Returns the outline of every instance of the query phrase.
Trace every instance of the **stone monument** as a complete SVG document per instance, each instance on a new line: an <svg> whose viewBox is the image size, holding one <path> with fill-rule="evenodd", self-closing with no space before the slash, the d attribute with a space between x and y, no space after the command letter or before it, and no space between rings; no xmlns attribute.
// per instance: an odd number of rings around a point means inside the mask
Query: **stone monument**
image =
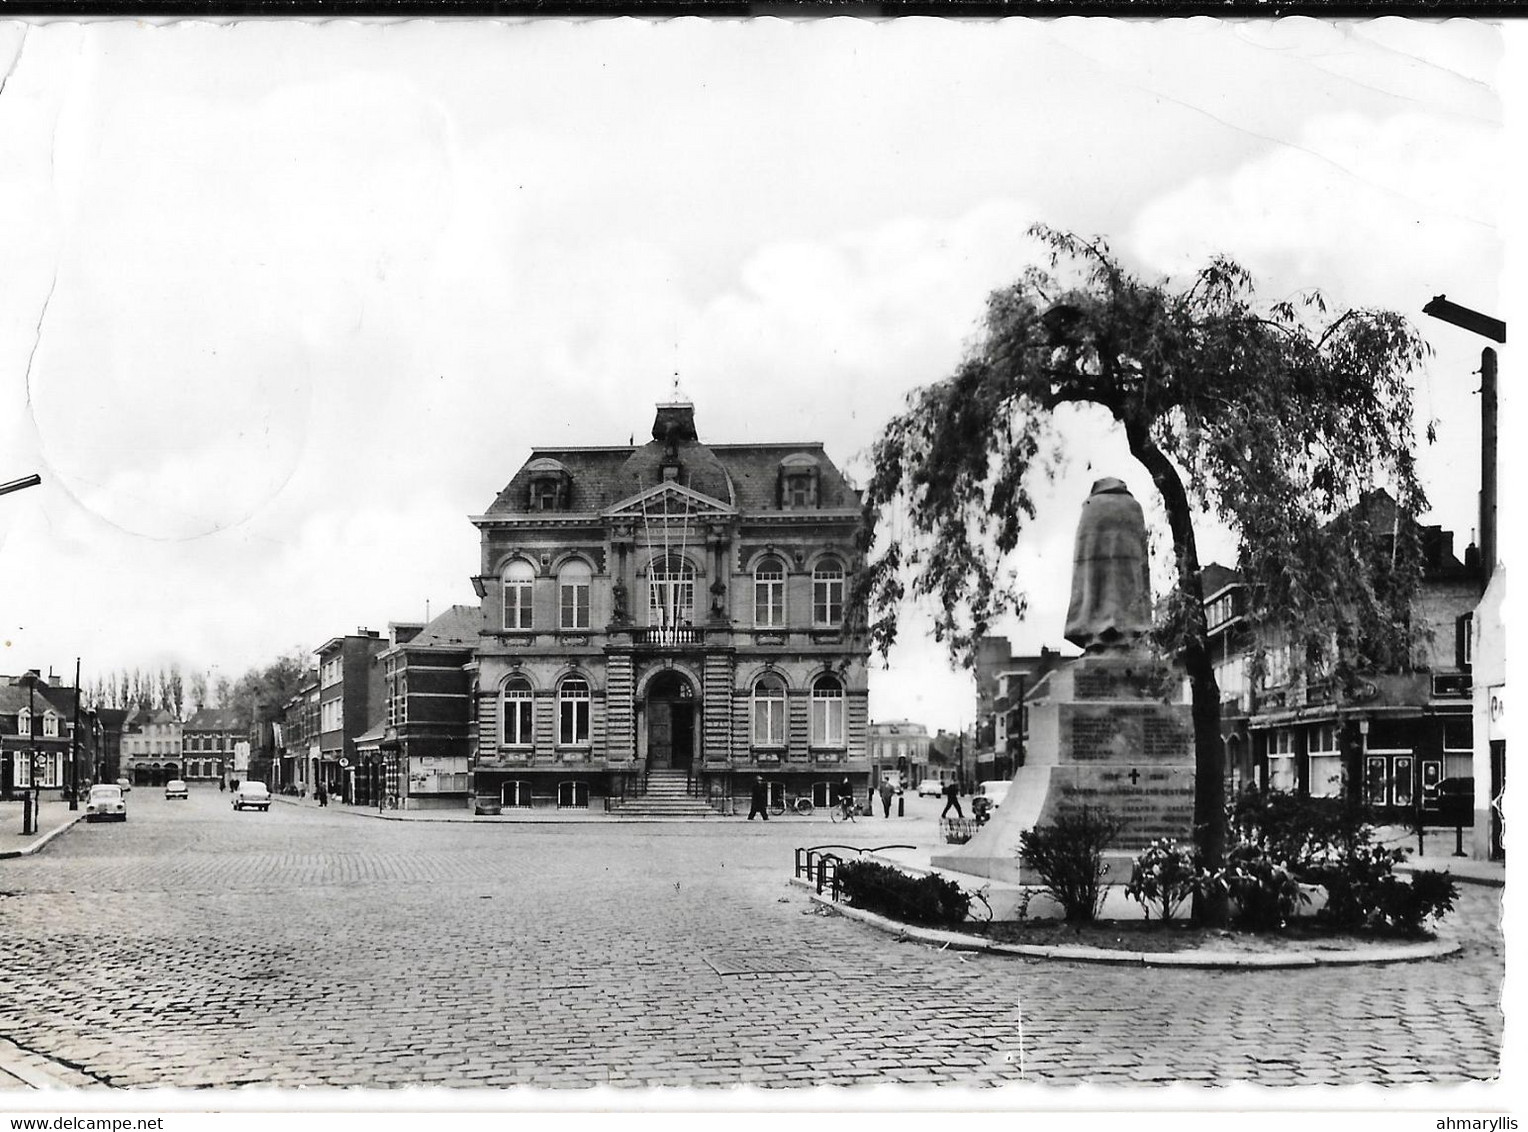
<svg viewBox="0 0 1528 1132"><path fill-rule="evenodd" d="M1122 481L1108 477L1095 482L1078 525L1065 638L1083 649L1083 655L1043 676L1026 695L1029 723L1024 764L1017 769L1006 799L991 819L968 843L935 850L933 866L1027 885L1038 880L1015 853L1024 833L1083 806L1110 811L1122 827L1107 858L1110 883L1126 882L1134 854L1158 837L1192 839L1195 772L1191 707L1183 701L1180 675L1150 651L1146 640L1151 624L1148 552L1143 512Z"/></svg>

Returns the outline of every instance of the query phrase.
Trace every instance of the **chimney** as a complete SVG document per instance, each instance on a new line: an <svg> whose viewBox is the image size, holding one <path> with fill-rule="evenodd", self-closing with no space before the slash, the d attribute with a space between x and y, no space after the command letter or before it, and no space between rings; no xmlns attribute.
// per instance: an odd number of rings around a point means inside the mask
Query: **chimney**
<svg viewBox="0 0 1528 1132"><path fill-rule="evenodd" d="M1481 561L1480 551L1473 541L1467 547L1464 553L1464 565L1467 570L1474 571L1480 569Z"/></svg>
<svg viewBox="0 0 1528 1132"><path fill-rule="evenodd" d="M672 447L682 443L692 443L698 440L694 419L694 405L688 402L658 403L652 431L653 439Z"/></svg>

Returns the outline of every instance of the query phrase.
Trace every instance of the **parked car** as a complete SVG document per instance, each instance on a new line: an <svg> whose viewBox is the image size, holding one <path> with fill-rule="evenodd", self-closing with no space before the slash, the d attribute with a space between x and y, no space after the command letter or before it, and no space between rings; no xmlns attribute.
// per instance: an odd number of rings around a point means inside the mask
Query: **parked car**
<svg viewBox="0 0 1528 1132"><path fill-rule="evenodd" d="M272 796L264 783L245 781L240 784L234 794L232 805L235 810L250 808L265 811L269 810Z"/></svg>
<svg viewBox="0 0 1528 1132"><path fill-rule="evenodd" d="M165 799L177 799L187 800L189 796L188 784L184 780L175 779L168 782L165 788Z"/></svg>
<svg viewBox="0 0 1528 1132"><path fill-rule="evenodd" d="M120 786L99 784L91 787L86 801L85 818L87 822L106 820L127 821L127 816L124 792Z"/></svg>
<svg viewBox="0 0 1528 1132"><path fill-rule="evenodd" d="M1453 777L1443 779L1437 783L1435 798L1429 808L1434 809L1441 824L1458 825L1472 825L1474 818L1474 777Z"/></svg>
<svg viewBox="0 0 1528 1132"><path fill-rule="evenodd" d="M917 789L918 796L938 797L943 794L944 784L936 779L924 779L920 783Z"/></svg>
<svg viewBox="0 0 1528 1132"><path fill-rule="evenodd" d="M122 777L117 779L116 784L124 795L130 792L131 786L128 778Z"/></svg>
<svg viewBox="0 0 1528 1132"><path fill-rule="evenodd" d="M983 797L987 799L993 808L1000 807L1005 799L1011 785L1010 780L988 780L978 784L974 792L977 797Z"/></svg>

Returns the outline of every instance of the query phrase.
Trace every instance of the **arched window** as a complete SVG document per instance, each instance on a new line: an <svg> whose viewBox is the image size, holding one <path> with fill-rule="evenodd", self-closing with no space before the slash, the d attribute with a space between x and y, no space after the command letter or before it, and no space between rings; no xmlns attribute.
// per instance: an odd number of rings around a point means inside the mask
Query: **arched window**
<svg viewBox="0 0 1528 1132"><path fill-rule="evenodd" d="M588 564L580 560L572 560L565 564L559 572L560 628L569 630L586 629L590 628L590 591L592 572Z"/></svg>
<svg viewBox="0 0 1528 1132"><path fill-rule="evenodd" d="M681 556L669 555L653 560L648 573L649 607L649 624L661 631L672 631L694 624L695 571L693 566Z"/></svg>
<svg viewBox="0 0 1528 1132"><path fill-rule="evenodd" d="M525 679L512 679L504 685L502 696L503 744L507 746L530 746L533 741L533 693L530 685Z"/></svg>
<svg viewBox="0 0 1528 1132"><path fill-rule="evenodd" d="M559 808L587 808L589 801L589 788L587 782L577 781L565 781L558 784L557 804Z"/></svg>
<svg viewBox="0 0 1528 1132"><path fill-rule="evenodd" d="M573 677L563 681L558 690L559 726L558 743L564 746L579 746L589 744L590 725L591 690L587 681L581 678Z"/></svg>
<svg viewBox="0 0 1528 1132"><path fill-rule="evenodd" d="M815 624L821 626L837 626L842 624L843 614L845 573L841 564L835 559L825 559L815 568L813 576L813 616Z"/></svg>
<svg viewBox="0 0 1528 1132"><path fill-rule="evenodd" d="M785 625L785 569L780 560L770 557L759 562L754 572L755 626L760 627L779 627Z"/></svg>
<svg viewBox="0 0 1528 1132"><path fill-rule="evenodd" d="M518 808L529 808L532 804L531 783L517 780L505 782L501 790L502 806Z"/></svg>
<svg viewBox="0 0 1528 1132"><path fill-rule="evenodd" d="M24 737L29 737L32 733L32 717L28 710L23 708L18 713L18 735Z"/></svg>
<svg viewBox="0 0 1528 1132"><path fill-rule="evenodd" d="M811 745L818 747L844 747L844 692L842 684L835 676L823 675L813 683L811 695Z"/></svg>
<svg viewBox="0 0 1528 1132"><path fill-rule="evenodd" d="M752 705L752 744L757 747L783 747L786 742L786 691L783 679L776 674L770 673L761 677L754 685Z"/></svg>
<svg viewBox="0 0 1528 1132"><path fill-rule="evenodd" d="M532 592L535 570L525 559L515 559L505 569L503 577L503 625L506 630L527 630L532 628Z"/></svg>

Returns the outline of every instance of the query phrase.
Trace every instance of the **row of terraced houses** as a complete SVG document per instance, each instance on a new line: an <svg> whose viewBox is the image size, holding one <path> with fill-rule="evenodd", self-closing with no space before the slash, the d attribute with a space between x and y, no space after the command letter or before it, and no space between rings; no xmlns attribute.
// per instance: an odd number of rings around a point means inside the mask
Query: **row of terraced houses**
<svg viewBox="0 0 1528 1132"><path fill-rule="evenodd" d="M861 498L817 442L706 445L699 438L691 403L659 404L646 444L535 449L483 514L470 517L480 533L480 558L473 580L479 604L452 607L432 619L336 636L316 650L316 668L269 731L276 788L306 793L319 787L356 804L406 808L616 807L635 812L713 812L746 800L756 776L776 795L806 795L823 805L846 785L863 792L875 770L868 749L867 642L845 626Z"/></svg>

